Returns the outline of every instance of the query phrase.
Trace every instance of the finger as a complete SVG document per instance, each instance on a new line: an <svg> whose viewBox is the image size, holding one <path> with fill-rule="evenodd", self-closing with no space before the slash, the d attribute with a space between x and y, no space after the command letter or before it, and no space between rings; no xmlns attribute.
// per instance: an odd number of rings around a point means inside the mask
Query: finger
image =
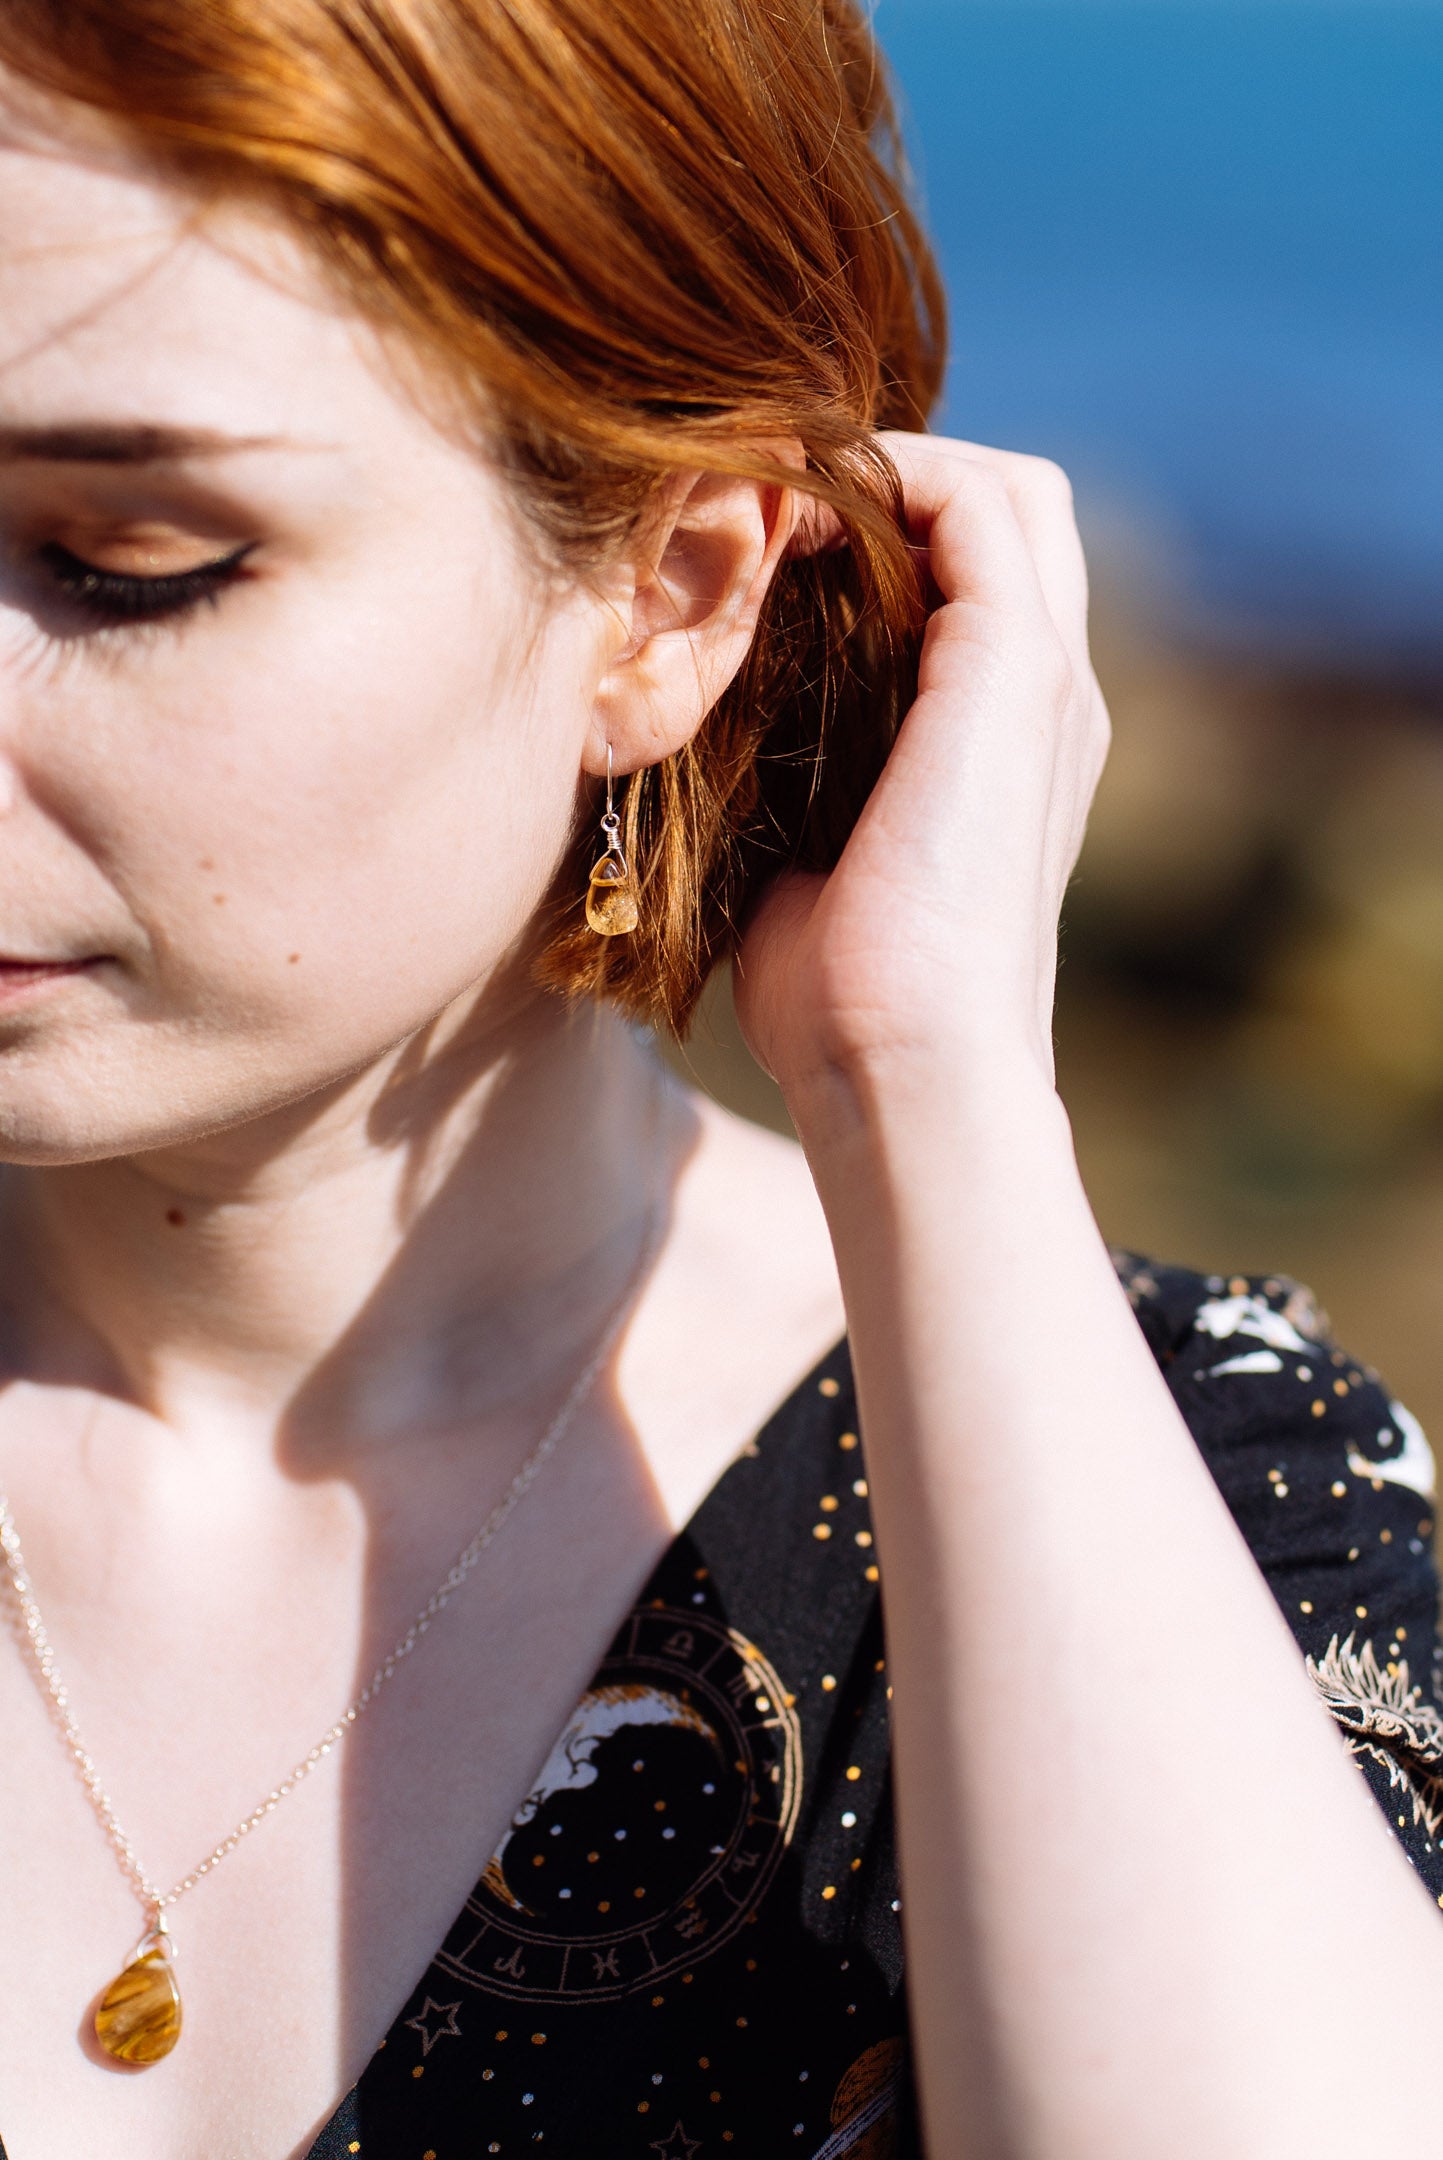
<svg viewBox="0 0 1443 2160"><path fill-rule="evenodd" d="M932 576L945 601L976 602L990 609L1045 608L1046 601L1037 564L1008 489L997 469L982 460L939 451L929 440L889 436L886 444L901 477L909 538L927 549Z"/></svg>
<svg viewBox="0 0 1443 2160"><path fill-rule="evenodd" d="M902 474L916 537L931 542L934 521L949 488L958 484L963 469L981 467L1000 480L1029 548L1048 609L1076 664L1086 656L1088 588L1085 560L1073 510L1071 489L1063 470L1047 460L953 439L893 433L882 438Z"/></svg>
<svg viewBox="0 0 1443 2160"><path fill-rule="evenodd" d="M932 489L946 485L946 473L962 464L981 465L997 475L1005 488L1038 564L1039 576L1063 627L1073 634L1084 617L1087 593L1086 565L1075 517L1071 486L1064 471L1052 461L965 440L896 433L883 438L891 454L918 473L930 472Z"/></svg>

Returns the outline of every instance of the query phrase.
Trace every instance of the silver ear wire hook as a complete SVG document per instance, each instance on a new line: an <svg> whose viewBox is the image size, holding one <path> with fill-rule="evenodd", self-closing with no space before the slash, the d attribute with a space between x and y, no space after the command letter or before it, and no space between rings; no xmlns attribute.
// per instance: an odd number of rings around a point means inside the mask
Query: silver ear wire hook
<svg viewBox="0 0 1443 2160"><path fill-rule="evenodd" d="M625 857L620 845L620 818L614 807L614 776L613 747L608 739L607 746L606 809L601 822L609 849L621 858L622 874L626 874Z"/></svg>

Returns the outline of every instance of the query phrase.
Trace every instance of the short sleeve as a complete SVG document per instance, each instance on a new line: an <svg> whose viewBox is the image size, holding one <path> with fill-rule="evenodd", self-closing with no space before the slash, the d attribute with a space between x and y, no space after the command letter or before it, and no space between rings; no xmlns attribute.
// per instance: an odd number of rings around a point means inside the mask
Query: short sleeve
<svg viewBox="0 0 1443 2160"><path fill-rule="evenodd" d="M1431 1448L1417 1420L1387 1393L1377 1374L1339 1350L1311 1294L1283 1278L1207 1277L1118 1254L1118 1272L1180 1411L1304 1654L1308 1670L1413 1866L1443 1904L1443 1668L1439 1642L1439 1582L1433 1549L1435 1474Z"/></svg>

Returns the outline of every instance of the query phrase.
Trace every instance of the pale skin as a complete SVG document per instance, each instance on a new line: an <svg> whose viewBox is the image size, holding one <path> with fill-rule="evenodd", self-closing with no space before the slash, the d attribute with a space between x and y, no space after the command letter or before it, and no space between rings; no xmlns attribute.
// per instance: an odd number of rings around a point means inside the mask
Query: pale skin
<svg viewBox="0 0 1443 2160"><path fill-rule="evenodd" d="M618 1358L455 1608L337 1757L177 1911L189 2021L184 2045L154 2073L117 2076L80 2042L84 2011L141 1924L19 1656L0 1657L0 1851L6 1855L7 1955L0 1962L0 2124L11 2160L275 2160L304 2150L411 1990L659 1551L776 1402L850 1323L887 1595L914 2038L933 2160L1280 2160L1423 2147L1409 2077L1443 2030L1441 1925L1344 1754L1139 1338L1090 1218L1052 1082L1049 1023L1057 916L1106 744L1086 649L1085 580L1064 485L1048 467L970 446L896 439L916 533L945 601L929 627L921 698L837 872L775 892L742 954L743 1020L796 1116L806 1157L670 1089L617 1021L540 998L517 952L609 739L625 773L685 741L740 660L796 506L743 483L683 486L660 538L585 587L545 579L503 489L277 231L237 209L202 224L170 185L16 101L0 136L0 958L69 964L39 983L0 968L3 1358L0 1467L86 1735L146 1864L168 1883L190 1866L335 1716L508 1483L662 1230ZM159 575L251 550L215 606L148 630L85 627L36 554L55 545L113 571ZM139 425L245 439L131 464L113 458ZM110 443L53 439L103 422Z"/></svg>

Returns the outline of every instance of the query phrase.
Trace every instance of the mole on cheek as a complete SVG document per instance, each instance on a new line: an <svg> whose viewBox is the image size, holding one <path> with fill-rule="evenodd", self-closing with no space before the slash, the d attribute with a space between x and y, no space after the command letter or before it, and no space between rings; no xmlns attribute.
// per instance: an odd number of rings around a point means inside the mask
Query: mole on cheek
<svg viewBox="0 0 1443 2160"><path fill-rule="evenodd" d="M294 965L300 963L301 955L298 953L293 953L288 956L288 964Z"/></svg>
<svg viewBox="0 0 1443 2160"><path fill-rule="evenodd" d="M175 1206L167 1210L165 1219L169 1225L176 1227L184 1227L187 1219L183 1211Z"/></svg>
<svg viewBox="0 0 1443 2160"><path fill-rule="evenodd" d="M222 906L226 904L226 896L222 893L217 893L213 895L213 905Z"/></svg>

